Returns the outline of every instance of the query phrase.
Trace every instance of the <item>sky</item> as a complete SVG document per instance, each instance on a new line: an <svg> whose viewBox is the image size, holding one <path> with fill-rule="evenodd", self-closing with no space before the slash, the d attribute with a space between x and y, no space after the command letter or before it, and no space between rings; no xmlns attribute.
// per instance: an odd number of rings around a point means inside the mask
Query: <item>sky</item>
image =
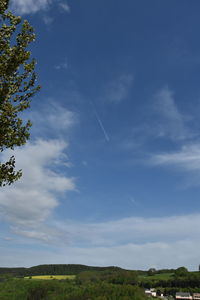
<svg viewBox="0 0 200 300"><path fill-rule="evenodd" d="M197 270L200 262L200 89L199 81L200 63L199 13L200 9L200 0L68 0L10 0L10 9L34 26L37 37L35 43L31 45L32 56L37 59L38 82L42 85L41 91L32 99L31 108L23 113L23 118L32 120L31 138L26 145L14 150L17 168L23 170L23 178L11 186L0 189L0 267L15 267L58 263L69 264L84 264L96 266L117 266L129 269L170 268L186 267L190 270ZM8 150L1 153L1 160L5 161L14 151Z"/></svg>

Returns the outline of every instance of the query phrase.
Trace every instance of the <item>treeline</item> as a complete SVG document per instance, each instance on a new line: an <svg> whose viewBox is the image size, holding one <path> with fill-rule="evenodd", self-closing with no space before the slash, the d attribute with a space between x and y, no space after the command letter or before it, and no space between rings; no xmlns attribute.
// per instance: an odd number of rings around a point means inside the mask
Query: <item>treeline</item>
<svg viewBox="0 0 200 300"><path fill-rule="evenodd" d="M150 276L148 276L148 279L143 278L140 283L140 286L145 288L149 288L154 287L154 288L158 287L165 288L173 288L177 290L178 289L183 288L190 289L188 288L195 289L197 288L200 289L200 272L190 272L184 267L180 267L174 271L174 273L170 278L166 280L160 279L150 279Z"/></svg>
<svg viewBox="0 0 200 300"><path fill-rule="evenodd" d="M153 268L148 269L150 270L134 270L136 271L138 275L143 276L150 276L158 274L162 274L173 273L177 270L175 269L163 269L157 270Z"/></svg>
<svg viewBox="0 0 200 300"><path fill-rule="evenodd" d="M200 276L190 276L186 278L175 278L168 280L149 280L147 281L143 280L140 285L141 287L148 288L153 288L160 287L167 288L165 287L182 288L200 288Z"/></svg>
<svg viewBox="0 0 200 300"><path fill-rule="evenodd" d="M0 275L6 274L10 274L14 276L20 276L21 274L25 274L26 270L26 268L12 268L0 267Z"/></svg>
<svg viewBox="0 0 200 300"><path fill-rule="evenodd" d="M11 274L14 276L18 276L22 277L26 276L43 275L76 275L82 272L87 271L113 271L122 270L121 268L112 266L110 267L96 267L84 265L76 264L48 264L44 265L41 265L35 266L28 268L0 268L0 275L5 274Z"/></svg>

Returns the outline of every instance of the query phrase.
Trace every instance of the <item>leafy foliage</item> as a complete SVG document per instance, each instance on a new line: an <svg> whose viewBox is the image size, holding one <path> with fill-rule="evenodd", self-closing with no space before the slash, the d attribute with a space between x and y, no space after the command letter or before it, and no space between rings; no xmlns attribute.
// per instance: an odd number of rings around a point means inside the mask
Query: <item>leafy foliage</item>
<svg viewBox="0 0 200 300"><path fill-rule="evenodd" d="M187 268L183 267L178 267L180 268L176 269L175 273L175 277L183 277L188 275L188 271Z"/></svg>
<svg viewBox="0 0 200 300"><path fill-rule="evenodd" d="M106 282L86 283L80 286L78 283L70 281L60 281L54 280L46 282L42 281L29 280L17 279L13 279L2 283L0 281L0 299L7 300L13 299L18 300L61 300L117 300L115 299L124 300L145 300L144 291L137 286L125 285L117 285Z"/></svg>
<svg viewBox="0 0 200 300"><path fill-rule="evenodd" d="M117 270L107 269L109 270L99 271L89 271L81 272L81 273L77 275L77 281L79 284L83 284L87 282L101 282L103 281L114 284L123 284L136 285L138 280L137 277L137 273L134 271L121 270Z"/></svg>
<svg viewBox="0 0 200 300"><path fill-rule="evenodd" d="M24 124L20 116L21 112L27 109L30 105L30 99L40 88L40 86L35 86L36 80L36 74L34 70L36 63L35 59L30 60L31 52L28 50L29 44L35 40L35 36L34 31L27 20L23 22L20 29L18 29L22 21L20 17L14 16L11 12L7 11L8 5L8 0L1 0L0 7L0 90L0 152L3 152L6 148L13 149L17 146L24 145L29 137L29 130L32 122L28 121ZM22 174L21 170L15 172L15 159L13 155L6 163L0 163L0 186L9 185L20 178Z"/></svg>

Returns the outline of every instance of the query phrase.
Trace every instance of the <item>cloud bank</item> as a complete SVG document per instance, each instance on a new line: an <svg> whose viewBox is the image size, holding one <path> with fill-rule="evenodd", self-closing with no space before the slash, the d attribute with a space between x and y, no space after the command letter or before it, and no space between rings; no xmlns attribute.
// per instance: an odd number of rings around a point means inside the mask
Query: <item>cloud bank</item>
<svg viewBox="0 0 200 300"><path fill-rule="evenodd" d="M9 265L15 264L28 266L41 263L79 263L91 265L98 265L102 266L115 265L129 269L147 269L151 267L162 268L175 268L184 265L193 271L198 268L200 244L199 239L200 229L200 214L194 215L178 216L158 218L128 218L109 222L88 224L78 223L63 223L55 222L54 225L57 230L67 231L70 233L69 237L69 241L64 244L57 242L57 247L53 246L44 250L37 251L29 248L24 254L22 258L18 249L15 253L15 261L9 261ZM7 255L13 251L9 249L4 253L5 261ZM44 240L42 229L40 233ZM3 250L0 247L0 255ZM33 236L28 238L34 238L34 232ZM12 242L7 241L8 244Z"/></svg>

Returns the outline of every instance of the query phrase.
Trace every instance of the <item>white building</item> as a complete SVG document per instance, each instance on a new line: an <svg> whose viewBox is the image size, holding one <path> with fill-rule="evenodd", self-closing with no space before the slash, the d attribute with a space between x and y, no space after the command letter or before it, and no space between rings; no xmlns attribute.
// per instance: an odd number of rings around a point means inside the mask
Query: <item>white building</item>
<svg viewBox="0 0 200 300"><path fill-rule="evenodd" d="M146 289L145 292L146 295L152 297L156 297L157 295L155 289Z"/></svg>
<svg viewBox="0 0 200 300"><path fill-rule="evenodd" d="M193 300L200 300L200 293L193 293Z"/></svg>
<svg viewBox="0 0 200 300"><path fill-rule="evenodd" d="M181 299L179 300L193 300L193 297L189 294L191 293L181 292L177 292L175 297L177 300Z"/></svg>

